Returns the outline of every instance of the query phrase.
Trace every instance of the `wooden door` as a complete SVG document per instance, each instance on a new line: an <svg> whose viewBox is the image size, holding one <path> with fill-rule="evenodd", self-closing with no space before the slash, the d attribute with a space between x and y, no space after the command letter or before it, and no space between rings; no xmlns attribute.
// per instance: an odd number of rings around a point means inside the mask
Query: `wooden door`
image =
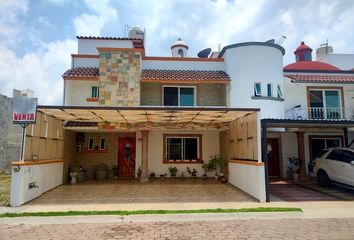
<svg viewBox="0 0 354 240"><path fill-rule="evenodd" d="M118 177L134 177L135 175L135 137L119 137L118 144Z"/></svg>
<svg viewBox="0 0 354 240"><path fill-rule="evenodd" d="M278 139L274 138L270 138L272 139L267 139L267 148L268 160L269 176L272 177L279 177L280 175L279 155L279 144Z"/></svg>

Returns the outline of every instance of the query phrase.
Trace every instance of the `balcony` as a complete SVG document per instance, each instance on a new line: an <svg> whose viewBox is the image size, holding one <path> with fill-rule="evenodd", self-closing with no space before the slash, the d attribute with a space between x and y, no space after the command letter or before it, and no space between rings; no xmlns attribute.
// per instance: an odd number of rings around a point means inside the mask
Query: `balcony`
<svg viewBox="0 0 354 240"><path fill-rule="evenodd" d="M328 108L315 107L303 108L302 109L300 105L285 111L285 118L290 119L303 119L324 120L345 119L345 109L341 108L332 108L326 107Z"/></svg>

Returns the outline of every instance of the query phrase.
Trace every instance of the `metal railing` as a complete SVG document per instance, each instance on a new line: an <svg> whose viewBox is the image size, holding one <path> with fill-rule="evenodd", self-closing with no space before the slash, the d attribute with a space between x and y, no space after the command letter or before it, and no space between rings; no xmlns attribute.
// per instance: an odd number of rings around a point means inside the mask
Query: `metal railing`
<svg viewBox="0 0 354 240"><path fill-rule="evenodd" d="M314 107L304 108L296 107L294 108L289 110L285 112L285 118L292 119L340 119L344 119L345 117L344 113L344 109L340 108L318 107Z"/></svg>

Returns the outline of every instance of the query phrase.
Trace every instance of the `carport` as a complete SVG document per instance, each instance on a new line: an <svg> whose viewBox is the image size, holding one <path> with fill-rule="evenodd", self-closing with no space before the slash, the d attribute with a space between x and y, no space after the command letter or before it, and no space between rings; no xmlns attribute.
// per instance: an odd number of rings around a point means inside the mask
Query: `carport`
<svg viewBox="0 0 354 240"><path fill-rule="evenodd" d="M315 120L293 119L261 119L262 139L262 161L264 162L265 172L266 194L266 201L269 202L270 200L269 185L270 187L269 170L269 164L267 150L267 141L263 140L268 138L268 129L276 129L280 131L287 132L291 132L296 133L297 139L298 153L298 157L300 161L304 162L305 156L304 133L311 131L322 131L325 129L331 131L331 130L342 131L344 139L344 146L349 146L349 138L348 133L351 128L354 128L354 121L350 120ZM306 164L301 164L299 172L299 181L306 181L308 177L306 175Z"/></svg>

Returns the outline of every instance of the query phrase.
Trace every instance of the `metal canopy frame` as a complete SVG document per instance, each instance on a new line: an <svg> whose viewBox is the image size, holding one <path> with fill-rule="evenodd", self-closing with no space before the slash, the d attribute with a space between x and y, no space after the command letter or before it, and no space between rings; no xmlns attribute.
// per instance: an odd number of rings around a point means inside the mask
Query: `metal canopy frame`
<svg viewBox="0 0 354 240"><path fill-rule="evenodd" d="M344 142L345 146L349 146L348 137L348 128L354 127L354 120L315 120L293 119L262 119L261 122L262 136L261 134L262 142L262 161L264 162L265 172L266 194L266 202L270 202L269 187L269 165L267 153L267 141L263 139L267 139L267 129L270 128L330 128L334 128L338 129L343 130L344 136Z"/></svg>

